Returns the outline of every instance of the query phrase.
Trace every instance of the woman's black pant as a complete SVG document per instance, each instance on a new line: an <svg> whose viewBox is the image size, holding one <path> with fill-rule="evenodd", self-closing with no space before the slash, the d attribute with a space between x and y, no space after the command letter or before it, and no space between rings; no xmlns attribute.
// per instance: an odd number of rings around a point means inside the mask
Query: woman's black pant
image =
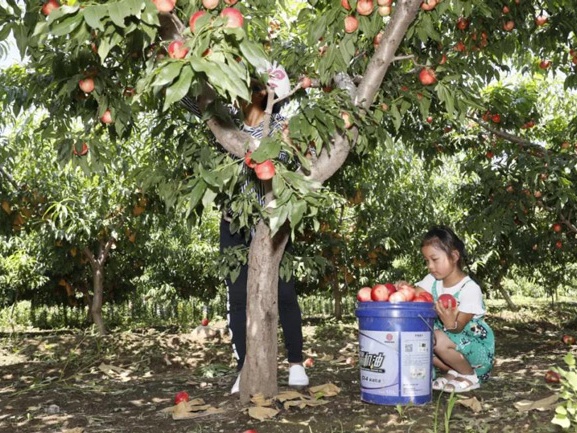
<svg viewBox="0 0 577 433"><path fill-rule="evenodd" d="M294 276L288 282L279 277L278 290L278 303L280 323L283 331L285 346L289 363L302 363L303 336L302 331L302 316L296 293ZM228 307L228 323L232 336L233 351L237 359L239 372L242 367L246 353L246 313L248 268L248 264L241 267L240 273L233 283L230 278L226 278ZM221 218L220 231L220 249L221 253L228 248L241 245L249 246L250 240L246 240L243 233L238 233L231 234L229 222Z"/></svg>

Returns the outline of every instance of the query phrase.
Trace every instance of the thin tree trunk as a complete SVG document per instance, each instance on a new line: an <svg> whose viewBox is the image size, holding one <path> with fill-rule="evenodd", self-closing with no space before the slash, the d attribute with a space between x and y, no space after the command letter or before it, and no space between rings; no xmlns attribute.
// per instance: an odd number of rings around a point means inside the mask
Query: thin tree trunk
<svg viewBox="0 0 577 433"><path fill-rule="evenodd" d="M249 403L251 395L262 394L267 398L275 396L278 392L277 368L278 346L278 290L279 266L289 237L287 228L280 231L272 239L270 230L266 224L262 221L256 225L256 231L250 246L248 267L247 322L247 339L246 356L241 375L240 386L240 398L242 403Z"/></svg>
<svg viewBox="0 0 577 433"><path fill-rule="evenodd" d="M342 320L342 296L341 291L339 285L338 272L335 272L332 279L334 308L334 316L336 320Z"/></svg>
<svg viewBox="0 0 577 433"><path fill-rule="evenodd" d="M92 306L91 308L93 321L100 335L106 335L107 332L104 323L102 315L103 295L103 284L104 280L103 265L97 261L96 266L93 267L93 291Z"/></svg>
<svg viewBox="0 0 577 433"><path fill-rule="evenodd" d="M334 313L335 320L342 320L342 290L340 289L339 282L338 272L334 272L333 287ZM345 269L343 277L345 289L345 293L348 293L347 272L348 252L346 238L343 245L344 257L344 269ZM342 230L345 206L343 204L340 209L340 214L338 224L339 231ZM339 258L335 258L335 262L339 261ZM333 264L337 270L338 268L334 262Z"/></svg>
<svg viewBox="0 0 577 433"><path fill-rule="evenodd" d="M504 273L504 272L498 274L496 280L494 280L494 284L501 294L503 298L506 302L509 308L513 311L518 311L518 307L512 300L509 294L505 288L501 284Z"/></svg>
<svg viewBox="0 0 577 433"><path fill-rule="evenodd" d="M500 282L497 286L497 287L499 291L507 303L508 307L513 311L518 311L518 307L512 300L507 291L501 286Z"/></svg>
<svg viewBox="0 0 577 433"><path fill-rule="evenodd" d="M98 254L96 257L89 248L85 248L83 251L85 255L88 259L91 266L93 279L93 296L91 306L92 319L100 335L106 335L107 332L102 315L103 296L104 288L104 267L110 251L115 242L115 238L110 238L106 243L100 242Z"/></svg>

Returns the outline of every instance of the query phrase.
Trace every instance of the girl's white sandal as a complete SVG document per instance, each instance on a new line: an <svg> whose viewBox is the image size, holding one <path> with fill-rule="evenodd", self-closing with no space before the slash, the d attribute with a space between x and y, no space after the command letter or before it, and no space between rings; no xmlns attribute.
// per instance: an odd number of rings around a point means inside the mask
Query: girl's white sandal
<svg viewBox="0 0 577 433"><path fill-rule="evenodd" d="M471 391L480 388L479 378L474 374L470 375L457 374L457 378L448 381L445 385L442 390L444 392L453 393L462 393Z"/></svg>
<svg viewBox="0 0 577 433"><path fill-rule="evenodd" d="M453 370L449 370L446 374L445 376L439 377L435 379L432 383L432 388L433 390L442 391L447 384L455 378L459 376L459 375L460 374ZM448 376L452 376L454 378L449 378Z"/></svg>

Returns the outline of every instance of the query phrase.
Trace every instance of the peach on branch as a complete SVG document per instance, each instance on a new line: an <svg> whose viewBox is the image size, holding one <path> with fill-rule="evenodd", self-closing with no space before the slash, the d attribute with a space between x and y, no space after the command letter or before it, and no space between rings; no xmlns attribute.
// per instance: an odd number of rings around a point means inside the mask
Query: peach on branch
<svg viewBox="0 0 577 433"><path fill-rule="evenodd" d="M202 0L202 3L205 8L209 10L213 10L214 9L218 6L219 0Z"/></svg>
<svg viewBox="0 0 577 433"><path fill-rule="evenodd" d="M504 30L509 32L513 30L515 27L515 22L512 20L508 20L510 21L506 21L503 25L503 28Z"/></svg>
<svg viewBox="0 0 577 433"><path fill-rule="evenodd" d="M431 85L435 83L437 81L435 72L433 69L429 68L423 68L419 73L419 78L420 82L424 85Z"/></svg>
<svg viewBox="0 0 577 433"><path fill-rule="evenodd" d="M311 78L307 76L303 76L300 80L300 82L301 88L306 89L311 87L312 86L312 82Z"/></svg>
<svg viewBox="0 0 577 433"><path fill-rule="evenodd" d="M460 17L457 21L457 28L462 31L467 30L470 24L470 21L463 17Z"/></svg>
<svg viewBox="0 0 577 433"><path fill-rule="evenodd" d="M226 27L231 28L241 28L244 22L244 18L242 14L238 9L227 7L222 10L220 16L227 18L227 22Z"/></svg>
<svg viewBox="0 0 577 433"><path fill-rule="evenodd" d="M421 9L425 11L430 11L432 10L437 6L438 2L437 0L426 0L421 3Z"/></svg>
<svg viewBox="0 0 577 433"><path fill-rule="evenodd" d="M275 168L274 163L270 160L266 160L261 163L257 164L254 169L257 177L262 180L269 180L273 178L275 174Z"/></svg>
<svg viewBox="0 0 577 433"><path fill-rule="evenodd" d="M356 8L357 12L361 15L368 16L368 15L372 14L374 8L374 4L373 0L358 0Z"/></svg>
<svg viewBox="0 0 577 433"><path fill-rule="evenodd" d="M389 6L379 6L377 10L379 15L383 17L385 16L389 16L391 14L392 10L393 9Z"/></svg>
<svg viewBox="0 0 577 433"><path fill-rule="evenodd" d="M94 81L93 79L89 77L90 78L81 79L79 82L79 87L82 91L86 93L90 93L94 90L95 86Z"/></svg>
<svg viewBox="0 0 577 433"><path fill-rule="evenodd" d="M351 33L355 32L358 28L359 24L357 18L351 15L344 18L344 24L345 32L347 33Z"/></svg>
<svg viewBox="0 0 577 433"><path fill-rule="evenodd" d="M535 23L537 26L541 26L545 25L548 21L548 18L545 16L541 14L535 18Z"/></svg>
<svg viewBox="0 0 577 433"><path fill-rule="evenodd" d="M348 0L341 0L341 3L342 7L346 9L347 10L351 10L351 7Z"/></svg>
<svg viewBox="0 0 577 433"><path fill-rule="evenodd" d="M176 0L152 0L156 7L159 12L164 13L169 13L174 9L176 4Z"/></svg>
<svg viewBox="0 0 577 433"><path fill-rule="evenodd" d="M105 124L109 124L113 123L113 120L111 111L108 108L102 115L100 118L100 121Z"/></svg>
<svg viewBox="0 0 577 433"><path fill-rule="evenodd" d="M197 11L191 16L189 20L189 24L190 30L194 33L196 33L196 21L202 16L206 14L206 12L204 11Z"/></svg>
<svg viewBox="0 0 577 433"><path fill-rule="evenodd" d="M548 60L541 60L539 64L539 68L545 70L549 68L551 64L552 63Z"/></svg>
<svg viewBox="0 0 577 433"><path fill-rule="evenodd" d="M182 59L186 56L189 51L189 49L188 48L184 46L184 42L181 40L174 40L169 44L168 49L169 57L175 59Z"/></svg>
<svg viewBox="0 0 577 433"><path fill-rule="evenodd" d="M47 0L43 5L41 9L42 14L46 16L50 15L51 12L59 8L60 7L60 3L56 0Z"/></svg>

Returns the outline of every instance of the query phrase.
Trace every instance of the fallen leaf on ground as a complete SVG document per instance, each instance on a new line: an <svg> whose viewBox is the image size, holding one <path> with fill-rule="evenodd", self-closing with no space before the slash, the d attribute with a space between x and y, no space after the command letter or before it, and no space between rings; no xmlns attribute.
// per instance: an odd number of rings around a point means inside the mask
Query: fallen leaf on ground
<svg viewBox="0 0 577 433"><path fill-rule="evenodd" d="M288 400L292 400L306 398L307 396L297 391L284 391L276 396L275 399L282 403Z"/></svg>
<svg viewBox="0 0 577 433"><path fill-rule="evenodd" d="M168 413L172 414L172 418L176 420L196 418L224 412L224 409L215 408L208 404L206 404L202 398L197 398L190 401L183 401L173 406L161 410L160 413Z"/></svg>
<svg viewBox="0 0 577 433"><path fill-rule="evenodd" d="M187 419L198 418L211 415L223 413L226 410L213 407L210 407L204 411L200 412L191 412L173 413L172 418L175 420Z"/></svg>
<svg viewBox="0 0 577 433"><path fill-rule="evenodd" d="M132 371L125 369L113 365L102 363L101 363L98 368L104 373L108 375L109 376L115 377L119 377L124 380L130 380L128 377Z"/></svg>
<svg viewBox="0 0 577 433"><path fill-rule="evenodd" d="M471 398L460 399L456 402L466 407L470 408L473 412L477 413L482 411L482 406L480 401L475 397L471 397Z"/></svg>
<svg viewBox="0 0 577 433"><path fill-rule="evenodd" d="M183 401L176 405L171 406L161 410L162 413L173 413L178 410L186 409L187 411L194 410L193 408L205 406L205 401L201 398L197 398L192 400L187 401Z"/></svg>
<svg viewBox="0 0 577 433"><path fill-rule="evenodd" d="M77 427L77 428L62 430L62 433L84 433L85 429L82 427Z"/></svg>
<svg viewBox="0 0 577 433"><path fill-rule="evenodd" d="M250 417L263 421L267 419L275 417L279 411L275 409L259 406L253 406L248 409L248 413Z"/></svg>
<svg viewBox="0 0 577 433"><path fill-rule="evenodd" d="M536 401L526 400L522 400L514 403L514 406L521 412L533 410L545 411L546 410L552 409L557 406L557 402L559 398L559 394L555 394Z"/></svg>
<svg viewBox="0 0 577 433"><path fill-rule="evenodd" d="M289 400L284 402L283 406L286 410L291 407L297 407L302 409L307 406L318 406L330 403L328 400L320 400L308 397L301 400Z"/></svg>
<svg viewBox="0 0 577 433"><path fill-rule="evenodd" d="M251 402L258 406L269 406L273 404L273 403L272 399L266 399L262 393L259 393L251 397Z"/></svg>
<svg viewBox="0 0 577 433"><path fill-rule="evenodd" d="M330 383L325 384L309 388L309 392L316 398L318 398L334 396L340 393L341 389L335 385Z"/></svg>
<svg viewBox="0 0 577 433"><path fill-rule="evenodd" d="M318 358L318 360L323 361L332 361L334 358L335 357L331 354L324 354L323 356Z"/></svg>

